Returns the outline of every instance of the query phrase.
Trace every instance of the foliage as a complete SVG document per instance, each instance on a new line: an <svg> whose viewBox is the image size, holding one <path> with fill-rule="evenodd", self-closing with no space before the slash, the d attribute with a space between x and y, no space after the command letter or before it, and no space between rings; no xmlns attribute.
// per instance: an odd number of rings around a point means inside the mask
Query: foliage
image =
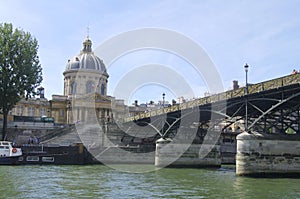
<svg viewBox="0 0 300 199"><path fill-rule="evenodd" d="M36 39L32 37L30 33L19 29L13 29L13 25L5 23L0 25L0 110L3 114L3 139L6 132L7 120L7 116L9 112L20 99L24 97L28 98L36 94L34 89L41 84L42 78L42 70L37 53L38 49L38 43Z"/></svg>

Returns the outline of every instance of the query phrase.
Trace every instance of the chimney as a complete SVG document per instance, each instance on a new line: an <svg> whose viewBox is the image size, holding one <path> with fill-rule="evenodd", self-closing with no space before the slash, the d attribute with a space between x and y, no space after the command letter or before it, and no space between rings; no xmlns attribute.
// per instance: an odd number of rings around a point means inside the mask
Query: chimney
<svg viewBox="0 0 300 199"><path fill-rule="evenodd" d="M44 98L44 88L42 86L38 88L38 92L40 96L40 98Z"/></svg>
<svg viewBox="0 0 300 199"><path fill-rule="evenodd" d="M172 99L172 105L176 105L176 100Z"/></svg>
<svg viewBox="0 0 300 199"><path fill-rule="evenodd" d="M239 88L238 81L237 80L233 80L233 90L237 90Z"/></svg>

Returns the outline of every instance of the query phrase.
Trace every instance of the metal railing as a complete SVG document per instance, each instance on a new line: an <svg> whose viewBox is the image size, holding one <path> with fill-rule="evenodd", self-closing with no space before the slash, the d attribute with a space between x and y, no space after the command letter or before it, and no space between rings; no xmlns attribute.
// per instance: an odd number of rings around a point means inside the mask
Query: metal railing
<svg viewBox="0 0 300 199"><path fill-rule="evenodd" d="M125 118L123 122L127 122L141 119L168 113L195 107L215 102L222 101L237 97L241 97L245 95L245 87L242 87L235 90L231 90L206 97L200 98L190 101L170 106L170 107L161 108L157 110L153 110L145 113L141 113L137 115ZM258 93L264 91L275 89L282 87L288 86L294 84L300 84L300 74L293 74L290 75L274 79L251 85L248 85L248 95Z"/></svg>

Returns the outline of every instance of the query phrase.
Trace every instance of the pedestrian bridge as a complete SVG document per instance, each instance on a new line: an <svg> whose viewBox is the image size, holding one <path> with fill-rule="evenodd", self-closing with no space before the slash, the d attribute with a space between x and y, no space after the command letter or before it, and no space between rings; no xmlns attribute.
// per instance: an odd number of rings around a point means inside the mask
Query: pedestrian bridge
<svg viewBox="0 0 300 199"><path fill-rule="evenodd" d="M233 125L238 125L237 129L243 130L245 123L247 123L249 131L256 131L268 133L291 134L299 134L300 126L300 73L286 76L254 84L239 88L235 90L231 90L224 92L182 103L143 113L138 114L132 117L125 118L123 125L129 127L132 122L141 126L148 125L161 135L166 135L172 131L174 132L183 118L189 116L194 122L190 124L197 124L199 129L205 129L213 127L223 132L230 131L234 131Z"/></svg>

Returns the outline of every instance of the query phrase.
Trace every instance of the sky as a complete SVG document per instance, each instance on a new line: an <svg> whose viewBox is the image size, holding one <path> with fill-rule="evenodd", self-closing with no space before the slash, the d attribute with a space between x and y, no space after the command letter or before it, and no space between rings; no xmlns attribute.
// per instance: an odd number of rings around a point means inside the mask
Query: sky
<svg viewBox="0 0 300 199"><path fill-rule="evenodd" d="M68 60L80 53L84 39L89 35L95 49L108 40L128 31L146 28L156 28L173 31L190 39L196 43L202 48L213 63L220 77L224 90L232 89L232 80L238 80L241 86L245 85L245 72L243 67L246 62L249 66L248 80L251 84L291 74L292 69L300 69L299 59L300 49L300 0L230 0L226 1L218 0L111 0L62 0L58 1L43 0L0 0L0 23L12 23L15 28L20 28L31 33L39 41L39 55L41 64L43 68L43 85L47 99L51 99L53 94L63 94L63 74ZM149 83L146 82L137 87L133 88L125 102L132 103L136 98L141 103L162 100L162 93L166 93L165 100L170 101L175 98L182 96L190 99L204 96L204 92L210 92L204 77L196 73L191 63L176 54L156 49L143 49L122 55L112 63L108 63L103 59L109 73L108 88L108 94L120 98L118 91L128 78L132 71L144 71L142 66L157 65L163 66L163 70L156 73L168 80L164 84L155 80ZM179 91L174 86L174 81L176 86L181 87L185 83L191 89L183 93L185 86ZM172 71L181 77L175 80L171 78ZM136 76L144 80L145 74L138 73L142 76ZM103 56L97 54L102 60ZM120 46L124 44L121 40Z"/></svg>

